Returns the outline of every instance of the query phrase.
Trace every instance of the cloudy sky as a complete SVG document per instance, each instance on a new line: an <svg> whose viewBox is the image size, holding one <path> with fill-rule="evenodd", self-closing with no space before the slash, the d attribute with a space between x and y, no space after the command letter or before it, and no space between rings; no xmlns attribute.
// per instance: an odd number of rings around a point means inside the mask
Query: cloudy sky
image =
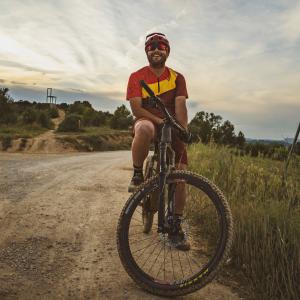
<svg viewBox="0 0 300 300"><path fill-rule="evenodd" d="M151 32L158 31L166 34L171 44L171 51L167 65L182 73L186 78L189 95L189 117L192 118L197 111L203 110L221 115L224 120L228 119L249 138L269 138L280 139L294 136L300 119L300 1L278 0L253 1L169 0L118 1L114 0L50 0L46 1L32 0L0 0L0 86L10 88L10 93L16 99L41 100L45 101L46 87L51 87L59 102L69 102L75 100L89 100L97 109L113 111L116 107L125 102L125 95L128 77L131 73L147 64L144 48L145 35Z"/></svg>

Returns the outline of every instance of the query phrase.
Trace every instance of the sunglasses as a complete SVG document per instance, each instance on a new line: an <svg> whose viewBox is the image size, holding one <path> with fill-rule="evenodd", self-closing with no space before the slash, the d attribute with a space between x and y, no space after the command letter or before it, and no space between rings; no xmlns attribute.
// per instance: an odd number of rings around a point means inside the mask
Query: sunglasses
<svg viewBox="0 0 300 300"><path fill-rule="evenodd" d="M146 52L150 51L154 51L156 49L163 51L168 51L168 46L165 44L161 42L154 42L152 43L147 46L146 47Z"/></svg>

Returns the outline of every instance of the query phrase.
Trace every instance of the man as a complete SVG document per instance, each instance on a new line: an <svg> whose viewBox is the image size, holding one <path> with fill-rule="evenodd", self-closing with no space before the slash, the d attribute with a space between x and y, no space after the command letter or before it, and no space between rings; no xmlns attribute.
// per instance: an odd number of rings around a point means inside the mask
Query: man
<svg viewBox="0 0 300 300"><path fill-rule="evenodd" d="M148 154L151 142L157 137L158 131L162 124L164 116L157 108L153 107L144 108L142 104L142 100L146 100L148 96L147 92L140 86L140 81L144 80L154 92L154 93L160 97L170 114L173 115L182 126L187 129L187 125L188 121L187 116L186 100L188 97L185 80L181 74L165 66L165 63L170 53L170 47L169 42L164 34L160 33L153 33L146 36L145 50L149 63L149 65L131 74L128 84L127 91L127 100L129 100L133 114L136 118L133 130L134 136L132 144L132 154L134 173L128 189L129 192L133 192L143 181L143 164ZM186 169L187 163L187 156L185 144L176 136L173 139L172 146L175 151L175 158L176 168L181 169ZM177 185L175 196L176 207L175 212L177 217L176 221L181 229L180 225L185 201L185 195L184 182ZM189 248L188 242L184 242L181 233L181 238L184 248Z"/></svg>

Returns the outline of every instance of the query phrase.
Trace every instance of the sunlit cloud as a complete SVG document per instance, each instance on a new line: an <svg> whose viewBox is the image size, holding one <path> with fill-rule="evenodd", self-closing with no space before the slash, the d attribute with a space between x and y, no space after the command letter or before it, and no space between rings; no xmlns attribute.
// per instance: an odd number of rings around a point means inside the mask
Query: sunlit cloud
<svg viewBox="0 0 300 300"><path fill-rule="evenodd" d="M104 106L108 109L125 102L126 87L129 74L148 64L144 50L145 34L155 31L164 32L169 38L171 45L171 53L166 64L184 75L187 82L189 97L189 116L191 117L199 110L211 111L222 115L224 119L231 119L248 137L265 137L280 138L284 135L293 135L298 120L295 112L300 110L300 57L300 1L226 1L192 0L183 1L167 0L140 1L136 2L110 0L90 0L84 1L74 0L48 1L26 0L2 0L0 4L0 83L10 88L13 96L21 98L22 92L28 98L31 93L40 97L47 87L55 88L65 100L70 92L69 101L79 96L90 100L98 107ZM290 120L278 127L279 120ZM278 115L278 108L281 112L282 118Z"/></svg>

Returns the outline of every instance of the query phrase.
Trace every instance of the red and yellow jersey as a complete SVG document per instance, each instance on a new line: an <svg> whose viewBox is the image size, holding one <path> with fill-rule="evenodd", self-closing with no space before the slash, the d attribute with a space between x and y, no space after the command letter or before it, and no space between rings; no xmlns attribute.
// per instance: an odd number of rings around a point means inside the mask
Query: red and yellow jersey
<svg viewBox="0 0 300 300"><path fill-rule="evenodd" d="M183 75L167 67L161 76L157 77L151 70L149 66L147 66L131 74L128 82L126 99L129 100L135 97L142 97L143 100L149 97L149 96L145 89L141 87L140 82L142 79L146 82L156 95L160 97L169 112L174 116L175 114L175 98L178 96L184 96L188 98L186 83ZM163 118L163 114L156 108L147 108L148 111L157 116Z"/></svg>

